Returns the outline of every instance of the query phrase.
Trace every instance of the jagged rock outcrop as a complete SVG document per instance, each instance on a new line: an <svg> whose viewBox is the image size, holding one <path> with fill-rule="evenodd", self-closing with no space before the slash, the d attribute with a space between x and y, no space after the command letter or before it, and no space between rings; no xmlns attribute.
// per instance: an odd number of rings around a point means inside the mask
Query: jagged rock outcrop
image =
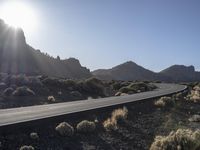
<svg viewBox="0 0 200 150"><path fill-rule="evenodd" d="M173 79L173 81L178 82L186 81L190 82L195 81L200 81L200 73L195 71L195 70L194 66L190 66L178 65L174 65L160 72L160 74L167 76Z"/></svg>
<svg viewBox="0 0 200 150"><path fill-rule="evenodd" d="M81 65L77 59L73 58L62 60L51 57L48 55L40 52L40 50L36 50L27 44L26 41L23 30L21 29L15 29L6 25L1 19L0 22L0 72L10 73L13 74L17 74L21 73L31 75L45 75L58 77L71 78L86 78L91 77L91 73L90 73L89 69L86 68L81 66Z"/></svg>

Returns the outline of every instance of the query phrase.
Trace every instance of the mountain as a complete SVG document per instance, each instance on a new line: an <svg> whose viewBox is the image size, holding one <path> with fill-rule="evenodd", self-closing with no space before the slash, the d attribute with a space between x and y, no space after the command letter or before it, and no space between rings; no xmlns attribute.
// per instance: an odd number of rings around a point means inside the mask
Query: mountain
<svg viewBox="0 0 200 150"><path fill-rule="evenodd" d="M10 73L15 74L24 73L22 74L37 75L45 75L58 77L71 78L87 78L92 76L89 69L82 67L80 63L77 59L73 58L62 60L60 60L59 56L57 59L52 57L51 57L47 54L42 53L40 50L36 50L27 44L26 41L23 30L21 29L17 29L10 27L6 24L5 24L3 20L0 20L0 72Z"/></svg>
<svg viewBox="0 0 200 150"><path fill-rule="evenodd" d="M157 73L151 71L142 67L131 61L129 61L114 67L110 69L101 69L93 71L92 73L95 77L106 80L142 80L157 80L170 81L170 78L164 76Z"/></svg>
<svg viewBox="0 0 200 150"><path fill-rule="evenodd" d="M173 79L173 81L177 82L188 81L200 81L200 72L195 71L195 70L194 66L190 66L178 65L174 65L160 72L160 74L164 75Z"/></svg>
<svg viewBox="0 0 200 150"><path fill-rule="evenodd" d="M93 71L92 74L96 77L100 79L109 80L145 80L156 81L175 82L189 82L200 81L200 72L195 71L195 70L194 66L174 65L158 73L153 72L142 67L131 61L129 61L114 67L110 69L101 69Z"/></svg>

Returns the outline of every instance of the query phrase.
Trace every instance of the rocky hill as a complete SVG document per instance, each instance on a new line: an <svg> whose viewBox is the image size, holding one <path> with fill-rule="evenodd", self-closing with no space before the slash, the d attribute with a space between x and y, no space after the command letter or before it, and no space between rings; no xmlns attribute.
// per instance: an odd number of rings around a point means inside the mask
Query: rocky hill
<svg viewBox="0 0 200 150"><path fill-rule="evenodd" d="M51 57L47 54L42 53L40 50L36 50L27 44L26 41L23 30L21 29L15 29L10 27L1 20L0 21L0 72L2 72L16 74L22 73L30 75L37 75L39 74L51 76L69 78L87 78L91 76L90 70L86 68L81 66L81 65L77 59L73 58L62 60Z"/></svg>
<svg viewBox="0 0 200 150"><path fill-rule="evenodd" d="M173 79L173 81L177 82L186 81L200 81L200 72L195 71L195 70L194 66L190 66L178 65L174 65L160 72L160 74L161 74Z"/></svg>
<svg viewBox="0 0 200 150"><path fill-rule="evenodd" d="M157 73L151 71L142 67L131 61L129 61L114 67L110 69L100 69L92 72L95 77L106 80L111 80L109 79L118 80L155 80L170 81L170 78L164 76Z"/></svg>
<svg viewBox="0 0 200 150"><path fill-rule="evenodd" d="M114 67L110 69L102 69L96 70L92 72L95 77L106 80L144 80L157 81L176 82L185 82L200 81L200 72L196 72L194 66L190 66L176 65L170 67L158 73L156 73L147 69L144 68L131 61L129 61Z"/></svg>

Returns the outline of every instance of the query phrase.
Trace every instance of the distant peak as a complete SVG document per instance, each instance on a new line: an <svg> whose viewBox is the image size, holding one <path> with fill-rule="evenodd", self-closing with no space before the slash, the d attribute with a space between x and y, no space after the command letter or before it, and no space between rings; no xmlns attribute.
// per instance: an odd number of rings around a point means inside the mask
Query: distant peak
<svg viewBox="0 0 200 150"><path fill-rule="evenodd" d="M135 62L131 61L127 61L127 62L121 64L118 66L138 66Z"/></svg>
<svg viewBox="0 0 200 150"><path fill-rule="evenodd" d="M195 67L192 65L188 66L182 65L174 65L168 68L174 68L187 69L195 70Z"/></svg>

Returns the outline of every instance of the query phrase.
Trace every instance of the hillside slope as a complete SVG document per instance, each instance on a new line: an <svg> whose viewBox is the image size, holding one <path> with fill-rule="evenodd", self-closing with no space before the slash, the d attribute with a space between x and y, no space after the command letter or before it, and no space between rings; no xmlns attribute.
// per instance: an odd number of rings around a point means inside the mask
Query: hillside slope
<svg viewBox="0 0 200 150"><path fill-rule="evenodd" d="M27 44L26 41L23 30L19 29L15 29L10 27L7 25L1 20L0 21L0 72L4 72L8 73L17 74L22 73L30 75L36 75L40 74L59 77L72 78L87 78L91 76L89 69L82 67L78 60L73 58L62 60L51 57L47 54L40 52L40 50L36 50Z"/></svg>
<svg viewBox="0 0 200 150"><path fill-rule="evenodd" d="M92 72L93 75L98 78L106 80L114 79L115 80L157 80L170 81L170 78L168 78L157 73L151 71L142 67L131 61L129 61L114 67L110 69L100 69Z"/></svg>
<svg viewBox="0 0 200 150"><path fill-rule="evenodd" d="M160 74L167 76L174 79L172 80L176 82L189 81L200 81L200 73L195 71L195 70L194 66L190 66L178 65L174 65L160 72Z"/></svg>
<svg viewBox="0 0 200 150"><path fill-rule="evenodd" d="M194 66L174 65L158 73L156 73L142 67L131 61L129 61L114 67L110 69L101 69L93 71L92 74L96 77L100 79L109 80L145 80L156 81L175 82L189 82L200 81L200 72L195 71L195 70Z"/></svg>

